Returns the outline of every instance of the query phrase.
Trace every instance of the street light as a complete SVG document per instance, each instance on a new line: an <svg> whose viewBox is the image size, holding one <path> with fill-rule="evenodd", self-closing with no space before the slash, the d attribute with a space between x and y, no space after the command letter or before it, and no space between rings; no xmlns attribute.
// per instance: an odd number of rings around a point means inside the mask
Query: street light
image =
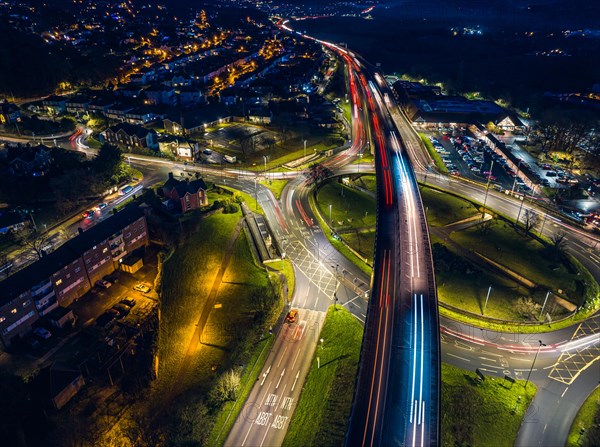
<svg viewBox="0 0 600 447"><path fill-rule="evenodd" d="M334 291L334 309L336 309L336 305L338 300L337 296L337 292L339 285L339 279L338 272L339 264L336 264L335 267L335 271L336 285Z"/></svg>
<svg viewBox="0 0 600 447"><path fill-rule="evenodd" d="M329 204L329 219L331 225L332 223L332 206L333 205Z"/></svg>
<svg viewBox="0 0 600 447"><path fill-rule="evenodd" d="M547 346L540 340L538 340L539 345L535 355L529 372L527 378L525 386L525 390L526 388L534 366L538 355L540 351L542 346Z"/></svg>
<svg viewBox="0 0 600 447"><path fill-rule="evenodd" d="M303 142L304 146L304 157L306 157L306 149L307 141L306 138Z"/></svg>
<svg viewBox="0 0 600 447"><path fill-rule="evenodd" d="M357 174L361 173L360 172L360 164L362 160L363 154L362 152L358 154L359 158L359 163L357 165Z"/></svg>
<svg viewBox="0 0 600 447"><path fill-rule="evenodd" d="M265 179L267 175L267 160L268 156L264 155L261 157L263 157L264 163L264 167Z"/></svg>
<svg viewBox="0 0 600 447"><path fill-rule="evenodd" d="M483 205L482 214L482 220L485 216L485 212L487 199L491 180L491 177L493 170L494 161L492 160L489 173L488 176L488 181L487 183L485 196Z"/></svg>
<svg viewBox="0 0 600 447"><path fill-rule="evenodd" d="M522 160L519 160L518 164L517 165L517 171L515 174L513 185L511 190L511 194L513 194L516 186L516 182L518 177L520 166Z"/></svg>

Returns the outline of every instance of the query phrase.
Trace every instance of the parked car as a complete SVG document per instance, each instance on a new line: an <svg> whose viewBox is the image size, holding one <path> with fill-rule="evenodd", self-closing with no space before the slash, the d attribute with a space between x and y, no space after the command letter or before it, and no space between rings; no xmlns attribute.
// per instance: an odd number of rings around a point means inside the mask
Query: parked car
<svg viewBox="0 0 600 447"><path fill-rule="evenodd" d="M139 291L143 293L148 293L151 289L149 286L142 283L139 283L134 286L134 290Z"/></svg>
<svg viewBox="0 0 600 447"><path fill-rule="evenodd" d="M293 309L291 310L290 310L285 320L288 323L292 323L296 322L298 313L298 311L297 309Z"/></svg>
<svg viewBox="0 0 600 447"><path fill-rule="evenodd" d="M130 307L120 303L115 305L110 309L118 312L118 316L115 318L123 318L129 314L131 309Z"/></svg>
<svg viewBox="0 0 600 447"><path fill-rule="evenodd" d="M116 314L118 314L118 312L113 310L114 309L110 309L104 313L99 317L96 320L96 324L101 327L106 327L112 323L113 323L116 318Z"/></svg>
<svg viewBox="0 0 600 447"><path fill-rule="evenodd" d="M99 210L101 210L107 207L107 203L100 203L97 208Z"/></svg>
<svg viewBox="0 0 600 447"><path fill-rule="evenodd" d="M133 308L136 304L136 300L128 297L120 301L120 304L122 304L129 307L129 308Z"/></svg>
<svg viewBox="0 0 600 447"><path fill-rule="evenodd" d="M46 329L42 327L38 327L33 330L34 335L42 339L48 339L50 338L52 334Z"/></svg>
<svg viewBox="0 0 600 447"><path fill-rule="evenodd" d="M99 287L102 288L107 289L112 286L112 283L104 279L99 279L101 280L97 280L95 284Z"/></svg>
<svg viewBox="0 0 600 447"><path fill-rule="evenodd" d="M558 174L554 171L548 171L546 174L547 177L556 177L557 175Z"/></svg>

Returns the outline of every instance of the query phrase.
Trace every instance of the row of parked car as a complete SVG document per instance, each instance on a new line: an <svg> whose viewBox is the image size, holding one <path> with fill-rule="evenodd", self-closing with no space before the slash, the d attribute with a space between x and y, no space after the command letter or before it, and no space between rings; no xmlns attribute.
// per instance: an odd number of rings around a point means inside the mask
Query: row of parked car
<svg viewBox="0 0 600 447"><path fill-rule="evenodd" d="M96 324L101 327L105 328L114 322L115 320L124 318L129 314L131 310L136 304L136 300L132 298L127 297L116 304L109 309L101 315L96 319Z"/></svg>

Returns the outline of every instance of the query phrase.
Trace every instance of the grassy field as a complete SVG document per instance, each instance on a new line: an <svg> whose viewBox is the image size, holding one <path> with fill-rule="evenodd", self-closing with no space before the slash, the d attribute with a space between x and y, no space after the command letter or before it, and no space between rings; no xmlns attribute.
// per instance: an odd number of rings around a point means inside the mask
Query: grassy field
<svg viewBox="0 0 600 447"><path fill-rule="evenodd" d="M359 186L364 188L374 193L377 193L376 179L375 175L362 175L355 183Z"/></svg>
<svg viewBox="0 0 600 447"><path fill-rule="evenodd" d="M317 368L316 358L313 360L296 409L292 418L288 432L283 443L283 447L329 446L342 445L345 435L350 413L353 396L352 392L357 371L363 332L362 326L349 312L340 306L335 309L330 306L320 337L324 339L323 347L317 347L315 357L319 356L321 368Z"/></svg>
<svg viewBox="0 0 600 447"><path fill-rule="evenodd" d="M566 447L593 446L599 440L600 434L600 428L595 428L595 436L592 441L589 431L593 423L600 424L600 387L597 387L589 396L581 407L571 427L571 430L567 438ZM581 429L586 430L581 436Z"/></svg>
<svg viewBox="0 0 600 447"><path fill-rule="evenodd" d="M269 180L267 181L260 181L260 183L268 187L273 193L275 197L278 201L280 197L283 189L288 182L288 180Z"/></svg>
<svg viewBox="0 0 600 447"><path fill-rule="evenodd" d="M452 239L465 247L472 247L478 252L486 256L520 274L544 288L556 291L560 289L575 303L579 303L582 297L581 289L576 285L577 275L570 273L565 265L550 255L549 249L543 246L540 242L516 232L512 226L504 222L498 222L484 235L476 228L472 228L451 234Z"/></svg>
<svg viewBox="0 0 600 447"><path fill-rule="evenodd" d="M366 193L347 187L335 181L329 181L320 188L317 193L317 200L318 206L323 218L329 220L330 204L331 206L331 216L334 223L333 228L355 228L374 227L376 219L374 199Z"/></svg>
<svg viewBox="0 0 600 447"><path fill-rule="evenodd" d="M341 236L348 244L368 259L372 263L374 258L375 244L376 233L374 228L364 231L344 232Z"/></svg>
<svg viewBox="0 0 600 447"><path fill-rule="evenodd" d="M427 149L430 155L434 161L436 166L440 172L445 173L449 172L440 156L435 150L431 141L423 133L419 133L420 138Z"/></svg>
<svg viewBox="0 0 600 447"><path fill-rule="evenodd" d="M536 386L531 382L525 390L523 381L518 381L512 385L501 379L496 379L489 377L482 383L477 383L475 373L442 363L442 447L452 447L460 445L506 447L513 446L519 429L528 408L536 393Z"/></svg>
<svg viewBox="0 0 600 447"><path fill-rule="evenodd" d="M528 291L512 281L501 276L493 274L487 271L482 271L469 275L458 275L454 273L436 271L436 280L439 300L460 309L481 315L483 310L489 286L493 286L485 312L486 316L503 320L521 321L521 317L516 311L514 305L519 297L528 295Z"/></svg>
<svg viewBox="0 0 600 447"><path fill-rule="evenodd" d="M291 262L287 259L284 259L283 270L281 261L276 261L264 262L272 269L283 273L287 280L288 288L288 296L290 300L293 296L295 288L295 276L293 266Z"/></svg>
<svg viewBox="0 0 600 447"><path fill-rule="evenodd" d="M429 187L421 187L420 190L424 205L427 209L427 220L429 225L434 226L444 226L473 216L477 214L478 210L472 203L465 200Z"/></svg>
<svg viewBox="0 0 600 447"><path fill-rule="evenodd" d="M189 360L189 367L180 372L197 323L223 259L224 253L241 213L231 214L215 214L198 222L190 222L181 244L163 266L161 294L161 320L158 349L159 361L158 379L154 387L153 398L154 403L169 399L171 422L178 441L190 442L191 432L196 439L208 437L215 419L223 424L231 410L233 421L243 402L243 393L247 393L266 357L260 353L273 342L270 337L263 338L266 328L274 323L283 306L281 297L270 307L261 327L255 322L256 305L251 298L267 292L272 280L267 271L256 263L249 248L247 236L242 231L234 243L230 260L217 293L215 306L210 313L196 349ZM242 364L239 403L229 401L222 405L209 403L208 395L218 377L225 371ZM188 420L189 414L195 408L211 408L208 413ZM188 430L176 430L180 423L193 427Z"/></svg>

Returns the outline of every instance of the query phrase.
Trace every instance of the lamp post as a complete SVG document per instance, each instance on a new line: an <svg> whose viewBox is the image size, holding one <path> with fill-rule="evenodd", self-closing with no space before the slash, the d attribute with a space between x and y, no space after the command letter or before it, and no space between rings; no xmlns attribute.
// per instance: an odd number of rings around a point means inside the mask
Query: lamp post
<svg viewBox="0 0 600 447"><path fill-rule="evenodd" d="M333 205L329 204L329 217L330 225L332 225L332 206Z"/></svg>
<svg viewBox="0 0 600 447"><path fill-rule="evenodd" d="M515 174L515 176L513 184L511 191L511 194L515 192L514 191L516 186L516 182L518 177L518 173L520 172L520 165L522 160L519 160L517 167L517 171Z"/></svg>
<svg viewBox="0 0 600 447"><path fill-rule="evenodd" d="M255 190L255 195L256 209L258 212L258 200L257 183L257 177L254 178Z"/></svg>
<svg viewBox="0 0 600 447"><path fill-rule="evenodd" d="M490 284L488 291L485 303L484 304L482 315L484 315L488 302L492 288L492 287Z"/></svg>
<svg viewBox="0 0 600 447"><path fill-rule="evenodd" d="M306 151L307 141L305 138L303 142L304 148L304 155L302 156L306 157Z"/></svg>
<svg viewBox="0 0 600 447"><path fill-rule="evenodd" d="M266 180L267 172L267 156L263 155L262 158L263 156L264 164L264 172L265 178Z"/></svg>
<svg viewBox="0 0 600 447"><path fill-rule="evenodd" d="M357 165L357 174L361 173L360 172L360 164L362 160L363 154L361 151L358 155L359 157L359 163Z"/></svg>
<svg viewBox="0 0 600 447"><path fill-rule="evenodd" d="M492 160L489 173L488 175L488 179L486 189L482 212L482 220L485 216L485 212L487 199L491 180L491 177L493 170L494 161Z"/></svg>
<svg viewBox="0 0 600 447"><path fill-rule="evenodd" d="M539 345L535 355L529 372L527 378L525 386L525 390L526 388L528 383L538 355L540 351L542 346L547 346L540 340L538 340Z"/></svg>
<svg viewBox="0 0 600 447"><path fill-rule="evenodd" d="M545 298L543 305L541 309L540 316L539 318L542 318L543 312L547 303L548 298L550 293L550 291L548 291Z"/></svg>
<svg viewBox="0 0 600 447"><path fill-rule="evenodd" d="M336 264L335 266L335 270L336 286L334 290L334 309L336 309L336 305L338 300L337 296L337 292L339 285L339 279L338 272L339 264Z"/></svg>

